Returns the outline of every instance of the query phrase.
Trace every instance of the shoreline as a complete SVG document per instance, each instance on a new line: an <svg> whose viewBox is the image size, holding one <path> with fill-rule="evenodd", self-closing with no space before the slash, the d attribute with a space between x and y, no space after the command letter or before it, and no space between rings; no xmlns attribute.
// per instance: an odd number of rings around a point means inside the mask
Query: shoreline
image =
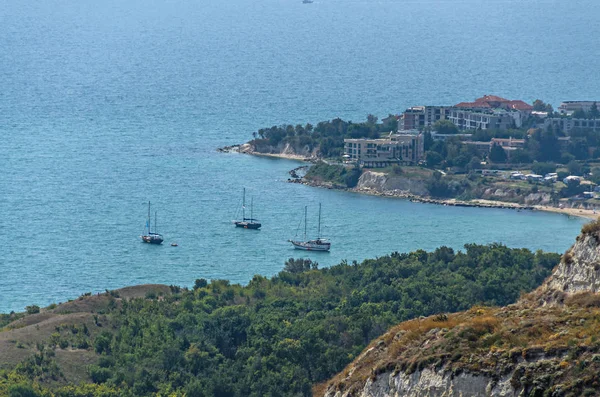
<svg viewBox="0 0 600 397"><path fill-rule="evenodd" d="M282 159L298 161L307 162L314 162L318 159L295 154L287 153L264 153L253 150L251 144L245 143L247 144L241 144L223 147L217 149L218 152L225 153L235 153L251 155L255 156L275 158Z"/></svg>
<svg viewBox="0 0 600 397"><path fill-rule="evenodd" d="M597 219L600 215L593 210L574 208L563 208L546 205L525 205L516 203L482 199L477 199L466 201L454 199L438 199L420 196L409 193L398 191L380 191L368 188L344 188L326 183L316 183L307 181L302 178L290 178L287 183L300 183L308 186L346 191L361 194L403 199L409 200L413 202L451 206L464 207L489 208L538 211L541 211L593 220ZM315 162L317 159L294 154L278 153L262 153L252 150L251 145L247 144L234 145L216 149L220 152L225 153L237 153L281 159L298 161L310 163Z"/></svg>
<svg viewBox="0 0 600 397"><path fill-rule="evenodd" d="M540 211L593 220L597 219L600 215L591 210L574 208L563 208L541 205L525 205L516 203L482 199L476 199L468 201L453 199L437 199L428 197L424 197L400 191L380 191L369 188L341 188L331 184L326 184L314 183L299 179L289 179L288 183L300 183L312 187L332 189L345 191L360 194L409 200L412 202L430 204L460 207L510 209L520 211L526 210L531 211Z"/></svg>

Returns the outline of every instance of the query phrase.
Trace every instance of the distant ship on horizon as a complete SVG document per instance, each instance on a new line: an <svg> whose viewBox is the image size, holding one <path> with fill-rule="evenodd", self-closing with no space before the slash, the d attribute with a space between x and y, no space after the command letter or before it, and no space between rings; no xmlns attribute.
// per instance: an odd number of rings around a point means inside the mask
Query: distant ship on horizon
<svg viewBox="0 0 600 397"><path fill-rule="evenodd" d="M304 4L308 4L313 3L313 0L302 0L303 5Z"/></svg>

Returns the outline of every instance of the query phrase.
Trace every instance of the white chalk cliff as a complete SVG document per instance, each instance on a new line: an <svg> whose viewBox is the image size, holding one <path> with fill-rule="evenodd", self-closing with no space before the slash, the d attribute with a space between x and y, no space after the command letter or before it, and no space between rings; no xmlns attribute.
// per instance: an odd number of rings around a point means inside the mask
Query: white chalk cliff
<svg viewBox="0 0 600 397"><path fill-rule="evenodd" d="M351 364L326 386L325 397L480 397L591 395L600 395L600 382L593 371L590 376L578 372L577 365L594 365L597 372L600 367L600 344L594 342L600 333L596 318L600 313L600 297L594 295L600 291L600 222L596 221L584 227L576 242L567 252L544 284L515 304L504 308L488 309L472 309L467 312L451 315L449 328L433 328L408 337L416 321L401 324L374 342ZM510 338L514 335L532 334L531 345L506 348L502 351L493 345L478 344L477 350L470 352L468 338L461 346L459 359L453 358L459 353L459 348L444 342L452 332L455 338L463 330L484 319L495 324L493 331L478 337L480 341L495 337ZM591 377L596 379L583 386L575 384ZM417 320L422 323L434 321L430 318ZM535 332L548 336L536 339ZM485 311L484 315L477 317L479 311ZM437 356L435 361L424 359Z"/></svg>

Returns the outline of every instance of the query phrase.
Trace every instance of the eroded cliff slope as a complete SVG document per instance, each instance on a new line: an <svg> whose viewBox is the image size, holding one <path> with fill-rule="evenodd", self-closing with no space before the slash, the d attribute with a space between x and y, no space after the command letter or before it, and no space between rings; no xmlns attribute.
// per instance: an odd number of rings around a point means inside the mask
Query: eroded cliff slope
<svg viewBox="0 0 600 397"><path fill-rule="evenodd" d="M585 226L573 247L567 251L549 279L537 290L523 297L515 304L501 308L476 307L466 312L417 319L400 324L372 343L355 361L328 383L315 387L315 393L327 397L478 396L600 396L600 294L600 222L596 221Z"/></svg>

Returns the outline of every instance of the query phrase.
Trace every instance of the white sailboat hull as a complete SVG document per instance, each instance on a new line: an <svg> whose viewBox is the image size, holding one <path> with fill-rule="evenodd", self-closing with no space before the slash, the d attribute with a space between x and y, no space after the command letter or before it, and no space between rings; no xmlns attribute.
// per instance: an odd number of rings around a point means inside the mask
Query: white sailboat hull
<svg viewBox="0 0 600 397"><path fill-rule="evenodd" d="M293 244L294 248L299 250L314 251L330 251L331 243L322 240L300 241L288 240Z"/></svg>

